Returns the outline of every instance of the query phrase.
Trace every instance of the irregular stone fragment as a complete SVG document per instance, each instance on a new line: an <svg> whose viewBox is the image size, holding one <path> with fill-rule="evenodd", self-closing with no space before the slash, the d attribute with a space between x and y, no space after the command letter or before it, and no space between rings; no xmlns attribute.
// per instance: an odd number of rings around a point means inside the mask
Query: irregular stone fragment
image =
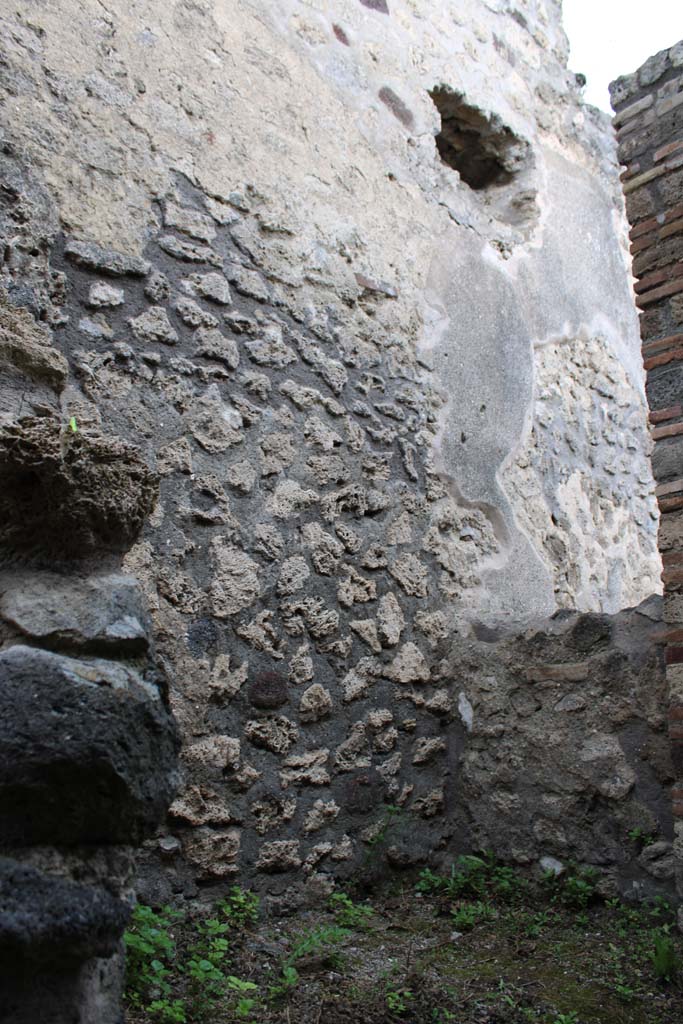
<svg viewBox="0 0 683 1024"><path fill-rule="evenodd" d="M322 749L312 750L302 754L291 754L284 760L282 769L278 772L282 788L287 789L289 785L327 785L330 781L329 773L326 767L330 754L329 749Z"/></svg>
<svg viewBox="0 0 683 1024"><path fill-rule="evenodd" d="M433 645L444 639L448 636L448 625L446 617L442 612L438 611L432 612L422 611L418 611L415 616L415 625Z"/></svg>
<svg viewBox="0 0 683 1024"><path fill-rule="evenodd" d="M344 552L343 546L336 539L326 532L316 523L306 523L302 530L304 541L311 550L311 559L317 572L323 575L330 576L335 574Z"/></svg>
<svg viewBox="0 0 683 1024"><path fill-rule="evenodd" d="M187 297L181 296L176 299L173 305L174 310L185 324L194 330L199 327L210 328L215 328L219 325L216 317L204 310L195 302Z"/></svg>
<svg viewBox="0 0 683 1024"><path fill-rule="evenodd" d="M181 820L195 827L208 824L227 825L233 820L230 809L222 797L213 788L203 785L191 785L174 799L168 812L171 817Z"/></svg>
<svg viewBox="0 0 683 1024"><path fill-rule="evenodd" d="M351 476L351 469L338 455L326 454L327 455L312 456L307 459L306 465L315 483L322 487L331 484L339 486L347 482Z"/></svg>
<svg viewBox="0 0 683 1024"><path fill-rule="evenodd" d="M201 296L219 305L226 306L232 304L232 298L229 285L226 279L220 274L214 272L203 275L197 275L193 279L197 293Z"/></svg>
<svg viewBox="0 0 683 1024"><path fill-rule="evenodd" d="M281 328L276 325L267 325L260 336L246 340L244 344L250 359L257 364L277 368L282 368L296 361L296 356L292 349L283 341Z"/></svg>
<svg viewBox="0 0 683 1024"><path fill-rule="evenodd" d="M357 603L366 603L376 598L376 583L372 580L365 578L350 565L345 565L344 569L347 574L346 578L340 583L337 592L337 597L341 605L345 607L350 607Z"/></svg>
<svg viewBox="0 0 683 1024"><path fill-rule="evenodd" d="M276 518L286 520L297 516L319 500L316 491L304 489L295 480L282 480L277 486L274 492L266 502L266 510Z"/></svg>
<svg viewBox="0 0 683 1024"><path fill-rule="evenodd" d="M240 833L238 829L218 830L206 828L199 828L187 833L183 840L183 852L190 863L200 870L200 877L210 877L223 878L237 874L239 870L237 862L241 844Z"/></svg>
<svg viewBox="0 0 683 1024"><path fill-rule="evenodd" d="M340 811L340 808L334 799L327 801L318 798L313 804L306 816L303 823L303 832L308 833L318 831L336 819Z"/></svg>
<svg viewBox="0 0 683 1024"><path fill-rule="evenodd" d="M248 721L244 727L244 735L254 746L261 747L277 754L285 754L297 740L299 733L297 727L290 720L283 716L273 716L268 718Z"/></svg>
<svg viewBox="0 0 683 1024"><path fill-rule="evenodd" d="M244 441L244 434L242 428L242 419L238 411L223 403L216 384L207 389L206 393L195 400L187 414L187 422L192 435L200 446L211 454L219 454L231 447Z"/></svg>
<svg viewBox="0 0 683 1024"><path fill-rule="evenodd" d="M250 805L250 811L254 821L254 828L261 836L270 830L286 823L292 819L296 811L297 803L295 799L278 796L270 793Z"/></svg>
<svg viewBox="0 0 683 1024"><path fill-rule="evenodd" d="M0 617L42 647L91 653L136 656L148 651L150 643L150 625L145 603L138 583L133 578L120 574L82 578L42 572L38 573L6 574L0 576Z"/></svg>
<svg viewBox="0 0 683 1024"><path fill-rule="evenodd" d="M261 476L277 475L293 463L296 457L296 450L289 435L281 432L267 434L261 439L260 446L262 454L261 467Z"/></svg>
<svg viewBox="0 0 683 1024"><path fill-rule="evenodd" d="M301 721L305 723L317 721L329 714L333 705L332 698L328 690L319 684L312 684L302 695L299 707L299 713Z"/></svg>
<svg viewBox="0 0 683 1024"><path fill-rule="evenodd" d="M242 494L248 494L252 492L257 478L256 471L252 465L244 460L239 462L231 464L226 470L226 478L229 485Z"/></svg>
<svg viewBox="0 0 683 1024"><path fill-rule="evenodd" d="M94 243L85 242L72 239L68 239L65 244L64 251L65 257L71 262L85 269L96 271L112 276L129 276L140 277L145 276L149 273L150 265L146 260L102 248Z"/></svg>
<svg viewBox="0 0 683 1024"><path fill-rule="evenodd" d="M443 811L444 803L444 796L443 789L436 787L423 796L416 798L413 802L412 809L422 817L428 819L433 817Z"/></svg>
<svg viewBox="0 0 683 1024"><path fill-rule="evenodd" d="M437 754L445 750L445 741L440 737L420 737L415 742L413 746L412 765L421 765L432 761Z"/></svg>
<svg viewBox="0 0 683 1024"><path fill-rule="evenodd" d="M188 208L170 202L165 205L164 216L164 224L169 227L174 227L183 233L200 241L210 242L215 238L216 229L211 218L199 211Z"/></svg>
<svg viewBox="0 0 683 1024"><path fill-rule="evenodd" d="M429 666L423 654L414 643L408 642L402 646L392 661L386 672L386 677L398 683L421 683L428 682L430 678L430 671Z"/></svg>
<svg viewBox="0 0 683 1024"><path fill-rule="evenodd" d="M328 522L332 522L342 514L349 513L359 518L365 515L368 509L368 498L366 490L358 484L351 484L340 490L324 496L321 502L321 515Z"/></svg>
<svg viewBox="0 0 683 1024"><path fill-rule="evenodd" d="M389 571L408 596L419 597L425 597L429 594L428 579L428 571L422 562L412 553L405 553L397 558L390 566Z"/></svg>
<svg viewBox="0 0 683 1024"><path fill-rule="evenodd" d="M167 277L161 272L153 269L145 284L144 292L146 297L154 304L159 304L169 298L170 294L170 284Z"/></svg>
<svg viewBox="0 0 683 1024"><path fill-rule="evenodd" d="M387 543L391 545L396 545L412 543L413 539L413 531L411 518L408 512L404 511L396 519L392 521L387 532Z"/></svg>
<svg viewBox="0 0 683 1024"><path fill-rule="evenodd" d="M247 392L257 395L262 401L266 401L268 398L272 389L272 385L269 379L265 374L253 372L246 372L241 374L239 380Z"/></svg>
<svg viewBox="0 0 683 1024"><path fill-rule="evenodd" d="M303 867L305 873L310 873L319 862L333 850L333 845L330 841L319 843L312 847L305 859Z"/></svg>
<svg viewBox="0 0 683 1024"><path fill-rule="evenodd" d="M327 451L332 451L342 446L343 442L342 438L333 430L321 421L319 417L313 416L308 418L305 422L303 430L303 435L309 444Z"/></svg>
<svg viewBox="0 0 683 1024"><path fill-rule="evenodd" d="M585 740L578 752L579 770L583 776L589 778L599 792L605 797L615 800L623 799L636 783L636 776L628 762L617 736L597 733Z"/></svg>
<svg viewBox="0 0 683 1024"><path fill-rule="evenodd" d="M90 287L87 301L87 305L93 308L110 307L115 307L123 304L125 300L125 294L123 289L117 288L103 282L95 282Z"/></svg>
<svg viewBox="0 0 683 1024"><path fill-rule="evenodd" d="M290 595L302 589L310 576L310 571L305 559L301 556L293 556L283 562L277 584L277 593L281 596L285 596Z"/></svg>
<svg viewBox="0 0 683 1024"><path fill-rule="evenodd" d="M84 317L79 320L78 325L79 331L91 338L96 339L104 339L109 340L113 338L114 334L113 329L106 319L103 314L99 313L92 317Z"/></svg>
<svg viewBox="0 0 683 1024"><path fill-rule="evenodd" d="M254 551L262 555L269 561L277 561L281 556L285 547L285 539L277 528L269 524L261 523L256 526L254 530Z"/></svg>
<svg viewBox="0 0 683 1024"><path fill-rule="evenodd" d="M342 542L346 550L350 555L358 552L362 545L362 538L347 524L338 522L335 526L335 532Z"/></svg>
<svg viewBox="0 0 683 1024"><path fill-rule="evenodd" d="M194 352L195 357L201 357L218 361L224 364L230 369L236 369L240 360L238 348L234 338L225 335L219 330L210 326L200 328L195 335L197 346Z"/></svg>
<svg viewBox="0 0 683 1024"><path fill-rule="evenodd" d="M313 662L310 656L310 647L307 642L299 647L290 660L289 665L289 677L290 681L297 684L301 684L309 681L314 678Z"/></svg>
<svg viewBox="0 0 683 1024"><path fill-rule="evenodd" d="M192 474L192 450L188 441L184 436L160 448L157 454L157 470L163 476L176 472L187 474Z"/></svg>
<svg viewBox="0 0 683 1024"><path fill-rule="evenodd" d="M237 625L236 630L237 634L248 642L255 650L267 653L276 660L281 660L284 656L283 643L273 623L274 616L272 610L264 609L249 623Z"/></svg>
<svg viewBox="0 0 683 1024"><path fill-rule="evenodd" d="M377 625L374 619L367 619L365 620L354 620L349 623L350 628L367 643L373 652L381 654L382 646L379 641L378 636Z"/></svg>
<svg viewBox="0 0 683 1024"><path fill-rule="evenodd" d="M299 840L280 840L263 844L260 851L256 866L257 870L261 870L268 873L278 873L298 869L302 863L299 851Z"/></svg>
<svg viewBox="0 0 683 1024"><path fill-rule="evenodd" d="M335 753L334 764L337 769L344 772L369 767L371 762L369 743L366 731L366 725L362 722L356 722L351 726L348 737L340 744Z"/></svg>
<svg viewBox="0 0 683 1024"><path fill-rule="evenodd" d="M240 760L240 741L235 737L219 734L214 734L203 738L185 747L182 756L183 760L195 768L212 768L221 771L228 769L233 770L237 768Z"/></svg>
<svg viewBox="0 0 683 1024"><path fill-rule="evenodd" d="M343 702L348 703L366 694L374 680L381 670L381 666L373 658L362 658L347 674L342 681Z"/></svg>
<svg viewBox="0 0 683 1024"><path fill-rule="evenodd" d="M171 324L164 308L160 306L151 306L147 311L134 318L129 318L128 323L138 341L154 344L159 343L170 345L175 345L178 340L178 334Z"/></svg>
<svg viewBox="0 0 683 1024"><path fill-rule="evenodd" d="M238 668L232 668L230 656L221 654L215 660L209 681L209 687L211 695L218 700L232 699L237 694L248 677L248 664L245 660Z"/></svg>
<svg viewBox="0 0 683 1024"><path fill-rule="evenodd" d="M382 569L387 567L388 563L386 548L378 544L373 544L365 552L361 560L362 567L367 569L374 570Z"/></svg>
<svg viewBox="0 0 683 1024"><path fill-rule="evenodd" d="M386 753L393 750L398 739L398 731L393 725L373 736L372 741L372 748L374 752L381 753Z"/></svg>
<svg viewBox="0 0 683 1024"><path fill-rule="evenodd" d="M193 263L208 263L220 268L223 262L221 257L208 246L197 245L177 238L171 235L165 235L159 239L158 243L160 248L169 255L181 261Z"/></svg>
<svg viewBox="0 0 683 1024"><path fill-rule="evenodd" d="M377 632L382 645L388 647L394 646L398 643L405 624L405 619L400 605L394 593L390 591L380 598L377 615Z"/></svg>
<svg viewBox="0 0 683 1024"><path fill-rule="evenodd" d="M225 271L226 276L240 294L253 298L260 302L267 302L269 298L269 292L259 273L235 263L226 264Z"/></svg>
<svg viewBox="0 0 683 1024"><path fill-rule="evenodd" d="M325 605L322 599L308 597L283 602L281 610L285 623L285 627L291 635L300 635L303 631L305 626L313 637L318 640L329 637L338 631L339 625L339 613Z"/></svg>
<svg viewBox="0 0 683 1024"><path fill-rule="evenodd" d="M218 537L211 544L215 574L209 588L209 593L213 614L219 618L226 618L252 605L260 593L259 566L242 550Z"/></svg>

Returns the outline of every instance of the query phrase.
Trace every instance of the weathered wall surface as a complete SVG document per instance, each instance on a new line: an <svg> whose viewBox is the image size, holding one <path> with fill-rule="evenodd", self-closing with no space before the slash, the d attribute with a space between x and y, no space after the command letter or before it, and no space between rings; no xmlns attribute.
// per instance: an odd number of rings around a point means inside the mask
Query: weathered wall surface
<svg viewBox="0 0 683 1024"><path fill-rule="evenodd" d="M145 585L184 743L184 787L173 805L171 825L149 856L168 857L163 896L251 872L271 876L274 899L293 881L360 863L391 802L431 849L447 841L446 815L456 812L443 785L448 731L459 718L451 682L442 674L438 644L474 623L522 622L564 608L608 613L639 602L659 588L659 562L636 318L628 279L617 168L603 119L580 104L555 3L486 1L444 3L426 17L412 0L133 3L107 9L87 1L63 17L63 4L25 2L3 20L5 284L12 300L48 324L73 373L60 405L65 423L74 415L83 434L102 427L136 443L162 478L159 505L124 565Z"/></svg>
<svg viewBox="0 0 683 1024"><path fill-rule="evenodd" d="M627 212L631 225L631 245L643 344L642 348L647 377L647 390L655 447L652 459L661 518L659 541L664 567L664 608L667 673L669 688L669 732L676 783L673 790L673 808L676 821L679 896L683 892L683 606L681 597L683 552L683 406L682 401L683 315L683 41L654 55L633 74L618 79L610 86L619 146L619 158L626 166L623 176Z"/></svg>

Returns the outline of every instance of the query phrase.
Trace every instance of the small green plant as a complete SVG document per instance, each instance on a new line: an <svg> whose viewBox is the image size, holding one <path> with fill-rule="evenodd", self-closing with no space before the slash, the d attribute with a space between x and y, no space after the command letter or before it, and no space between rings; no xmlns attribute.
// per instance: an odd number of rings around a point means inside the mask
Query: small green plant
<svg viewBox="0 0 683 1024"><path fill-rule="evenodd" d="M449 900L495 898L507 901L516 898L526 890L526 883L512 868L498 864L490 853L483 856L465 855L459 857L447 876L440 876L427 868L422 871L415 890L428 895L434 895Z"/></svg>
<svg viewBox="0 0 683 1024"><path fill-rule="evenodd" d="M365 905L357 904L346 894L342 892L331 894L329 901L329 905L334 915L336 923L343 928L351 929L364 927L373 913L372 909Z"/></svg>
<svg viewBox="0 0 683 1024"><path fill-rule="evenodd" d="M578 1020L578 1014L572 1010L570 1013L566 1014L561 1013L557 1015L552 1024L577 1024Z"/></svg>
<svg viewBox="0 0 683 1024"><path fill-rule="evenodd" d="M326 950L333 961L337 958L333 948L343 941L350 934L348 930L335 925L312 930L302 935L284 962L278 981L268 989L270 998L275 1000L285 997L299 984L299 974L294 964L304 957Z"/></svg>
<svg viewBox="0 0 683 1024"><path fill-rule="evenodd" d="M462 931L467 931L471 930L478 924L485 920L490 919L493 915L493 909L486 903L481 901L477 901L472 903L464 903L451 909L451 919L455 928Z"/></svg>
<svg viewBox="0 0 683 1024"><path fill-rule="evenodd" d="M654 937L654 947L651 953L651 959L656 977L659 981L670 982L674 980L680 967L680 962L675 950L675 946L671 937L668 933L669 926L665 925Z"/></svg>
<svg viewBox="0 0 683 1024"><path fill-rule="evenodd" d="M157 912L150 907L138 903L133 912L130 927L123 933L126 952L126 997L133 1006L145 1008L163 1020L184 1022L181 1004L176 1000L170 1000L171 990L170 979L176 955L176 943L171 929L184 915L167 907Z"/></svg>
<svg viewBox="0 0 683 1024"><path fill-rule="evenodd" d="M223 914L231 926L242 928L254 924L258 921L260 901L258 895L248 890L244 890L239 886L233 886L226 898L218 903L217 907Z"/></svg>
<svg viewBox="0 0 683 1024"><path fill-rule="evenodd" d="M151 1015L169 1024L186 1024L187 1018L183 1001L179 999L164 999L155 1000L147 1006L147 1010Z"/></svg>
<svg viewBox="0 0 683 1024"><path fill-rule="evenodd" d="M552 898L553 902L559 901L569 908L585 910L589 903L596 899L596 885L597 873L595 869L588 867L584 867L576 869L569 869L565 875L555 878L555 892ZM547 883L552 884L548 878Z"/></svg>
<svg viewBox="0 0 683 1024"><path fill-rule="evenodd" d="M653 833L647 831L640 827L635 827L627 833L628 837L631 841L639 844L642 846L646 846L650 845L655 841L656 837Z"/></svg>
<svg viewBox="0 0 683 1024"><path fill-rule="evenodd" d="M387 1008L391 1013L400 1016L407 1012L410 1004L413 1000L413 995L412 990L405 988L399 989L387 989L385 996Z"/></svg>
<svg viewBox="0 0 683 1024"><path fill-rule="evenodd" d="M624 983L617 983L615 986L615 992L620 999L625 1002L630 1002L633 998L635 994L635 990Z"/></svg>

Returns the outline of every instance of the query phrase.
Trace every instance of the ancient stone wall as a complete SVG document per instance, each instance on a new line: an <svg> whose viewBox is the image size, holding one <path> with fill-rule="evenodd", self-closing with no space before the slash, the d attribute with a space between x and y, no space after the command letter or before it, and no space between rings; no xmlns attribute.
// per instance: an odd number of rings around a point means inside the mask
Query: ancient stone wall
<svg viewBox="0 0 683 1024"><path fill-rule="evenodd" d="M135 445L161 478L159 501L122 567L143 583L183 742L183 780L166 828L149 845L143 890L150 899L190 898L239 877L265 889L274 907L329 888L333 875L366 868L371 850L398 866L481 841L527 864L543 856L583 858L605 866L623 888L637 853L623 846L625 824L643 815L670 838L661 796L671 776L658 742L665 724L641 686L640 665L621 657L620 697L609 698L612 625L589 657L545 620L559 609L615 614L659 590L660 559L636 315L629 283L622 203L613 144L605 118L581 103L555 1L451 0L428 14L415 0L274 0L74 5L67 25L61 3L25 0L0 21L4 49L3 280L11 300L45 324L71 371L59 412L86 439L104 429ZM548 764L524 770L543 723L568 743L565 789L538 808ZM515 660L527 626L557 648L529 678ZM525 823L526 839L495 834L495 806ZM643 628L644 660L660 688L657 653ZM467 652L466 671L454 662L478 634L497 643ZM620 735L632 719L644 744L642 756Z"/></svg>
<svg viewBox="0 0 683 1024"><path fill-rule="evenodd" d="M683 605L681 596L683 552L683 418L681 364L683 357L683 41L655 55L634 73L618 79L610 86L621 161L626 167L623 176L627 212L631 225L631 249L640 317L652 433L656 443L652 459L661 516L659 540L664 566L664 616L667 626L661 637L666 643L667 676L669 685L669 733L677 782L673 792L673 809L676 816L679 894L683 894Z"/></svg>

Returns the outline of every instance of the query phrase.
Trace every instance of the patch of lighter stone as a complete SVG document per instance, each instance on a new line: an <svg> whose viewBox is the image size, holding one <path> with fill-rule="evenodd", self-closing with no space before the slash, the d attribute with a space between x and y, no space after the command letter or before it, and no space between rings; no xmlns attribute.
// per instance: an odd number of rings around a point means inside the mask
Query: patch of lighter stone
<svg viewBox="0 0 683 1024"><path fill-rule="evenodd" d="M458 699L458 710L464 725L468 732L472 732L474 712L472 705L464 692L460 692Z"/></svg>

